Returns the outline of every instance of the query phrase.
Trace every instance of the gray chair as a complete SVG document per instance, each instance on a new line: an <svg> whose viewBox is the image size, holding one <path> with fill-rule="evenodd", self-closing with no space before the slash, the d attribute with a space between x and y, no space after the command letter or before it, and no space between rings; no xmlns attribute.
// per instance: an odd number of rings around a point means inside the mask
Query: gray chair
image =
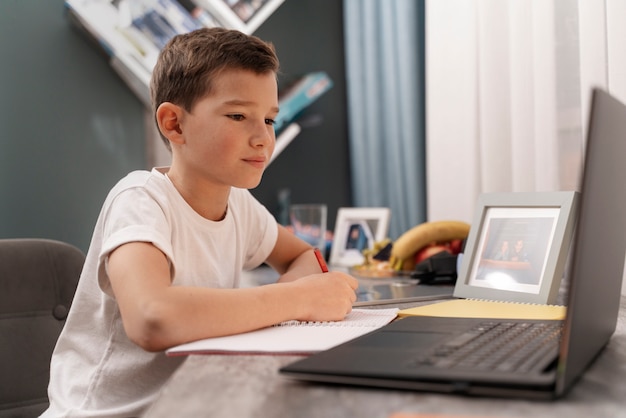
<svg viewBox="0 0 626 418"><path fill-rule="evenodd" d="M58 241L43 239L0 239L0 417L36 417L48 407L47 390L51 355L68 313L85 259L84 253L76 247Z"/></svg>

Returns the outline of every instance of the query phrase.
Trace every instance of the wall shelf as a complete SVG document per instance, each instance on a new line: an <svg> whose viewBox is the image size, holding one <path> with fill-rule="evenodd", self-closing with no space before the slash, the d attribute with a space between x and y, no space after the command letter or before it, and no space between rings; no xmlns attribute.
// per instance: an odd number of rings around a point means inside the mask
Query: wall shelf
<svg viewBox="0 0 626 418"><path fill-rule="evenodd" d="M72 21L97 42L108 57L111 66L137 96L145 106L150 107L149 80L159 52L164 43L174 34L186 32L210 24L236 29L248 34L253 33L285 0L267 0L260 2L245 1L203 0L180 2L173 0L121 0L112 2L108 0L65 0L66 11Z"/></svg>
<svg viewBox="0 0 626 418"><path fill-rule="evenodd" d="M167 0L65 0L66 11L71 21L84 31L100 48L108 58L109 64L146 107L151 108L149 87L150 79L160 49L175 34L188 32L203 26L221 26L252 34L285 0L246 1L208 0L183 1ZM282 151L301 132L301 126L293 121L307 106L332 87L332 82L325 72L304 74L294 86L290 86L279 99L280 114L277 119L277 145L272 162Z"/></svg>

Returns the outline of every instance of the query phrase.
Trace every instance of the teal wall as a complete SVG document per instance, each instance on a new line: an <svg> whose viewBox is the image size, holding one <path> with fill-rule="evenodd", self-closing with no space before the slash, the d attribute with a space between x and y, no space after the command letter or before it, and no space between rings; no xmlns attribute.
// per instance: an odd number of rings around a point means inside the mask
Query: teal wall
<svg viewBox="0 0 626 418"><path fill-rule="evenodd" d="M60 0L0 0L0 238L27 237L41 237L63 240L86 250L102 203L112 185L130 170L145 168L145 137L143 121L143 106L110 67L105 56L78 30L74 28L64 14L64 2Z"/></svg>
<svg viewBox="0 0 626 418"><path fill-rule="evenodd" d="M0 238L37 237L57 239L71 243L86 251L102 203L111 187L131 170L147 168L145 146L144 107L108 63L108 58L97 45L71 23L65 14L63 0L0 0ZM255 33L262 38L274 42L281 58L281 85L285 85L309 71L327 71L335 86L303 113L303 118L318 121L308 126L267 170L260 186L251 192L279 218L278 194L285 190L290 190L292 203L323 202L329 206L329 228L333 229L337 208L351 205L351 199L343 40L343 8L340 0L288 0Z"/></svg>
<svg viewBox="0 0 626 418"><path fill-rule="evenodd" d="M343 25L343 2L339 0L286 0L254 34L275 44L281 64L281 73L278 79L282 86L288 86L289 82L308 72L325 71L333 81L333 87L303 112L300 121L309 121L304 129L267 169L259 186L251 192L279 218L280 210L278 199L281 191L289 190L291 203L326 203L328 207L328 229L333 230L339 207L352 207L352 197L349 158L348 123Z"/></svg>

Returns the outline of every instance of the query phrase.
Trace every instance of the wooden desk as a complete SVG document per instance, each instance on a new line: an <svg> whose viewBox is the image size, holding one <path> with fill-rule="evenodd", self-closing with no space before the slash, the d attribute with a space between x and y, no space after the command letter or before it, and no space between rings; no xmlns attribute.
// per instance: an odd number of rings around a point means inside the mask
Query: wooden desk
<svg viewBox="0 0 626 418"><path fill-rule="evenodd" d="M278 374L278 368L300 358L293 356L262 356L234 355L190 356L164 387L159 397L145 416L150 417L271 417L318 417L322 418L343 417L385 418L396 412L432 414L445 414L469 417L483 416L498 417L595 417L626 417L626 297L622 297L617 329L608 346L567 396L557 401L543 402L489 398L477 398L416 392L313 384L295 381Z"/></svg>

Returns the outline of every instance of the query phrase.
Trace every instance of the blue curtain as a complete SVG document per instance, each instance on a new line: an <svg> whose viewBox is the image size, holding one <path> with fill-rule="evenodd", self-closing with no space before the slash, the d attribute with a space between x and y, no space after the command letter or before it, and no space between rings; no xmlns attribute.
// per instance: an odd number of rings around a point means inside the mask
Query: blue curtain
<svg viewBox="0 0 626 418"><path fill-rule="evenodd" d="M424 0L344 0L344 20L346 47L346 61L352 185L354 207L389 207L391 211L389 237L394 239L410 228L426 220L425 160L424 13Z"/></svg>

